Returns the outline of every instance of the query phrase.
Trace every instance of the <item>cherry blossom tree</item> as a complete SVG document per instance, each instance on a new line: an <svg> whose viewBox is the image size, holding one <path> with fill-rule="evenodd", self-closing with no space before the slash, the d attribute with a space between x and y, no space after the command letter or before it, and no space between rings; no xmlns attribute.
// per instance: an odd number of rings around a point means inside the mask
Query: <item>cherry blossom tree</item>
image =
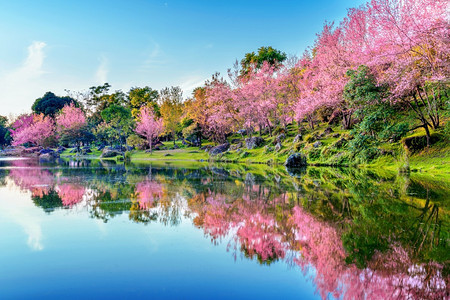
<svg viewBox="0 0 450 300"><path fill-rule="evenodd" d="M86 139L86 137L91 133L88 133L86 128L87 124L85 115L81 108L75 107L74 103L63 107L60 113L56 118L56 127L61 141L66 142L70 142L79 143Z"/></svg>
<svg viewBox="0 0 450 300"><path fill-rule="evenodd" d="M137 125L135 131L146 138L148 142L150 147L150 151L152 152L152 148L153 140L161 134L164 130L163 122L161 118L157 118L154 113L152 108L147 106L143 106L139 111Z"/></svg>
<svg viewBox="0 0 450 300"><path fill-rule="evenodd" d="M44 142L55 134L55 125L53 119L47 117L42 114L37 115L33 114L31 115L25 115L21 117L14 123L12 127L14 128L11 133L13 140L12 144L15 146L21 145L25 143L29 143L40 146L44 145Z"/></svg>

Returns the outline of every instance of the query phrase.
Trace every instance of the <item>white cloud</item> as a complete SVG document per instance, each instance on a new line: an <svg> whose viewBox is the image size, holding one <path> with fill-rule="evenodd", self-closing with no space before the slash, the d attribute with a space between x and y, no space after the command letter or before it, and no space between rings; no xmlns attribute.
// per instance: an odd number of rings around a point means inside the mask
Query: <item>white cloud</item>
<svg viewBox="0 0 450 300"><path fill-rule="evenodd" d="M27 56L20 66L10 71L3 72L0 76L0 105L3 107L8 107L8 110L17 113L25 112L24 107L30 107L30 99L36 99L36 90L42 90L42 88L39 81L46 73L43 68L44 64L46 43L41 41L34 41L28 48ZM6 111L2 111L2 113L7 113Z"/></svg>
<svg viewBox="0 0 450 300"><path fill-rule="evenodd" d="M100 64L95 74L95 81L99 84L103 84L107 82L107 78L109 70L108 67L108 63L109 65L108 59L104 56L102 55L100 58Z"/></svg>
<svg viewBox="0 0 450 300"><path fill-rule="evenodd" d="M186 79L180 83L180 86L183 91L184 97L190 97L192 93L193 90L198 87L202 86L207 79L201 76L195 75Z"/></svg>

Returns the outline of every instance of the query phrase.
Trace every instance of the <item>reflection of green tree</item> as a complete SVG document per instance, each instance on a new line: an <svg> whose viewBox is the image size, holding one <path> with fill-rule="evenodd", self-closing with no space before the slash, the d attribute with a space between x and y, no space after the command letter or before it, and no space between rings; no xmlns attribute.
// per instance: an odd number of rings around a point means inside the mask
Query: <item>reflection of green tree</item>
<svg viewBox="0 0 450 300"><path fill-rule="evenodd" d="M42 196L32 196L32 200L34 204L38 207L41 207L45 212L49 213L55 210L56 208L63 207L63 205L62 201L60 197L55 190L51 190L47 193L42 194Z"/></svg>

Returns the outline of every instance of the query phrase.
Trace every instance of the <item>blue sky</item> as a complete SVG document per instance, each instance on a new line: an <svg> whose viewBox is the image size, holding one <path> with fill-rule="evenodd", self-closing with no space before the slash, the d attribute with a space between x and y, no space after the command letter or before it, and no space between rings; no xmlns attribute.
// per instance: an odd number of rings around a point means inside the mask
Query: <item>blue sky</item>
<svg viewBox="0 0 450 300"><path fill-rule="evenodd" d="M188 97L194 87L198 86L218 70L223 75L236 59L241 59L245 53L254 51L261 46L272 46L289 54L299 55L314 42L315 36L321 29L325 21L340 21L345 15L348 8L363 4L361 0L267 1L149 1L10 1L0 0L0 115L28 112L34 100L49 90L65 96L65 89L79 91L108 81L113 88L127 91L130 87L147 85L158 90L166 86L180 85Z"/></svg>

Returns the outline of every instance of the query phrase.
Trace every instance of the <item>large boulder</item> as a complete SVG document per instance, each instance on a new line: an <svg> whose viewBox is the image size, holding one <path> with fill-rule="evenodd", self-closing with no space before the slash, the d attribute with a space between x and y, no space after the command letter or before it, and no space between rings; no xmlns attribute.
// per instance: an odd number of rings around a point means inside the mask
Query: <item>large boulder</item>
<svg viewBox="0 0 450 300"><path fill-rule="evenodd" d="M212 156L214 156L221 153L225 152L229 149L230 145L229 143L225 143L220 145L219 145L210 149L209 154Z"/></svg>
<svg viewBox="0 0 450 300"><path fill-rule="evenodd" d="M251 150L252 149L262 146L264 143L264 139L258 136L256 137L247 138L245 141L247 149Z"/></svg>
<svg viewBox="0 0 450 300"><path fill-rule="evenodd" d="M103 158L108 158L115 157L123 154L122 153L122 152L115 150L104 149L100 157Z"/></svg>
<svg viewBox="0 0 450 300"><path fill-rule="evenodd" d="M292 153L287 159L284 165L287 167L302 167L307 166L307 161L306 156L301 153Z"/></svg>

